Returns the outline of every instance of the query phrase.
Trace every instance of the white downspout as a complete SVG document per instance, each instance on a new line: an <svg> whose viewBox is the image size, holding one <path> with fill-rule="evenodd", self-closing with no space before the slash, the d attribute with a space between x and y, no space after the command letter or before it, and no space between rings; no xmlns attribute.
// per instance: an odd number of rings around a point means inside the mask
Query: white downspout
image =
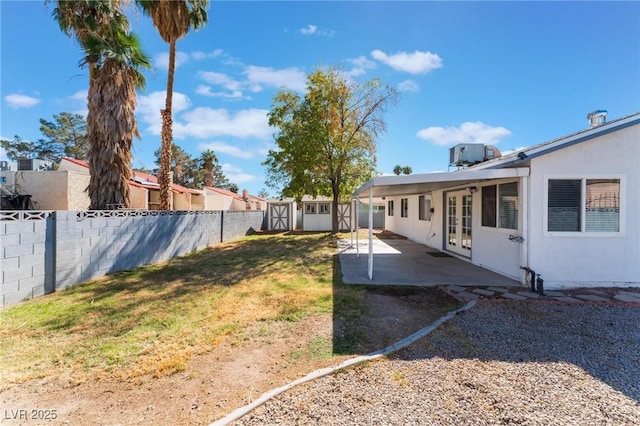
<svg viewBox="0 0 640 426"><path fill-rule="evenodd" d="M373 245L372 241L373 235L373 211L372 207L373 203L373 185L369 191L369 225L368 223L369 232L368 236L369 242L369 248L368 271L368 275L370 280L374 279L373 278Z"/></svg>
<svg viewBox="0 0 640 426"><path fill-rule="evenodd" d="M529 210L528 203L530 189L529 186L529 176L522 176L521 180L522 190L521 188L522 198L521 196L522 204L522 237L525 239L521 245L520 260L520 266L530 267L529 251L530 239ZM528 274L526 270L523 270L521 276L521 284L525 286L527 285L527 280Z"/></svg>

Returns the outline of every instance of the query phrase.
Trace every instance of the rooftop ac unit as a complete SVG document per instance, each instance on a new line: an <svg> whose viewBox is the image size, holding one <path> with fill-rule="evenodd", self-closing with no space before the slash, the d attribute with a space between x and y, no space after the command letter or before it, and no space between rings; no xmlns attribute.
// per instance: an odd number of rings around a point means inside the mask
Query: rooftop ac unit
<svg viewBox="0 0 640 426"><path fill-rule="evenodd" d="M18 159L18 171L34 171L51 170L51 163L47 161L40 159Z"/></svg>
<svg viewBox="0 0 640 426"><path fill-rule="evenodd" d="M482 144L458 144L450 149L450 165L461 166L467 166L479 163L484 161L485 153L485 146Z"/></svg>

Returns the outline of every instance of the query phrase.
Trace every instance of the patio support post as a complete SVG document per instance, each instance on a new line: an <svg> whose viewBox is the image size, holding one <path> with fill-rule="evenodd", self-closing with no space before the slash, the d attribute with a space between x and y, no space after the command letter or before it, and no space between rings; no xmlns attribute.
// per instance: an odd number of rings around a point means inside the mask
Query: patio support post
<svg viewBox="0 0 640 426"><path fill-rule="evenodd" d="M372 210L373 202L373 186L369 190L369 210L368 214L369 220L368 226L369 230L368 236L369 242L369 249L368 270L368 275L370 280L374 279L373 278L373 245L372 241L373 233L373 208Z"/></svg>
<svg viewBox="0 0 640 426"><path fill-rule="evenodd" d="M356 201L357 208L356 215L356 252L358 259L359 257L359 220L358 220L360 204L360 200L359 197Z"/></svg>

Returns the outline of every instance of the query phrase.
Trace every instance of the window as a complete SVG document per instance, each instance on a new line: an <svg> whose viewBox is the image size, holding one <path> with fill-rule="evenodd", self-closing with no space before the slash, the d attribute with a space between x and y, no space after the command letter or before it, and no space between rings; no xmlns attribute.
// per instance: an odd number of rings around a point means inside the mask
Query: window
<svg viewBox="0 0 640 426"><path fill-rule="evenodd" d="M406 218L408 217L408 198L402 198L401 201L401 217Z"/></svg>
<svg viewBox="0 0 640 426"><path fill-rule="evenodd" d="M394 202L393 200L389 200L388 203L388 216L394 216Z"/></svg>
<svg viewBox="0 0 640 426"><path fill-rule="evenodd" d="M482 187L482 226L492 227L496 227L496 219L497 187L498 186L494 185Z"/></svg>
<svg viewBox="0 0 640 426"><path fill-rule="evenodd" d="M316 214L316 203L306 203L305 206L305 213L308 214Z"/></svg>
<svg viewBox="0 0 640 426"><path fill-rule="evenodd" d="M432 201L430 196L421 195L419 198L419 220L423 220L430 221L432 217Z"/></svg>
<svg viewBox="0 0 640 426"><path fill-rule="evenodd" d="M512 182L499 185L499 201L498 205L499 211L499 228L516 230L518 227L518 186L517 182Z"/></svg>
<svg viewBox="0 0 640 426"><path fill-rule="evenodd" d="M547 232L618 232L620 228L620 179L549 179L547 186Z"/></svg>
<svg viewBox="0 0 640 426"><path fill-rule="evenodd" d="M482 201L482 226L504 229L518 229L518 182L505 183L505 184L486 186L482 187L482 191L481 195Z"/></svg>
<svg viewBox="0 0 640 426"><path fill-rule="evenodd" d="M319 206L319 214L330 214L330 203L320 203Z"/></svg>

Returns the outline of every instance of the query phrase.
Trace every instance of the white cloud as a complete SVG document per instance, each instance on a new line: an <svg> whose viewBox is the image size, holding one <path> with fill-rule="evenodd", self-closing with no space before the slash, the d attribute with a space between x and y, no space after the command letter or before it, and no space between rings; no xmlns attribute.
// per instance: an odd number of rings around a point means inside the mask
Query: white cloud
<svg viewBox="0 0 640 426"><path fill-rule="evenodd" d="M367 69L374 69L378 65L374 62L368 59L364 55L359 57L348 61L355 67L350 70L346 72L349 76L354 77L365 74Z"/></svg>
<svg viewBox="0 0 640 426"><path fill-rule="evenodd" d="M223 50L221 49L215 49L214 51L210 52L195 51L191 53L191 57L196 60L200 60L208 58L215 58L223 54Z"/></svg>
<svg viewBox="0 0 640 426"><path fill-rule="evenodd" d="M164 52L154 55L154 64L157 68L166 69L168 68L169 54L168 52ZM189 60L189 54L182 52L176 52L175 59L175 68L177 68L181 65L185 63Z"/></svg>
<svg viewBox="0 0 640 426"><path fill-rule="evenodd" d="M243 183L257 181L259 177L244 172L243 169L232 165L228 163L225 163L221 165L223 171L225 175L229 180L231 182L240 184Z"/></svg>
<svg viewBox="0 0 640 426"><path fill-rule="evenodd" d="M308 25L308 26L299 30L303 35L311 35L316 33L318 28L317 26L313 25Z"/></svg>
<svg viewBox="0 0 640 426"><path fill-rule="evenodd" d="M379 50L375 50L371 52L372 57L377 60L386 64L396 70L408 72L414 74L420 74L427 73L435 69L442 67L442 59L436 54L429 52L414 51L413 53L408 53L402 51L389 55Z"/></svg>
<svg viewBox="0 0 640 426"><path fill-rule="evenodd" d="M268 139L271 135L273 131L269 126L267 116L268 110L258 109L249 109L237 111L234 115L225 109L214 109L207 107L200 107L191 111L185 112L182 116L179 122L174 123L174 133L184 136L190 136L198 138L206 138L222 136L228 136L242 138L249 138L254 137L262 139Z"/></svg>
<svg viewBox="0 0 640 426"><path fill-rule="evenodd" d="M5 96L4 98L8 105L13 109L26 108L32 107L40 103L40 99L24 95L18 93L14 93Z"/></svg>
<svg viewBox="0 0 640 426"><path fill-rule="evenodd" d="M226 154L232 157L245 159L249 159L254 157L254 153L249 150L233 145L222 142L212 142L208 143L198 144L198 150L204 151L208 149L212 150L217 153L221 153Z"/></svg>
<svg viewBox="0 0 640 426"><path fill-rule="evenodd" d="M233 91L241 89L242 85L240 81L234 79L226 74L214 72L204 71L199 72L199 76L208 83L222 86L228 90Z"/></svg>
<svg viewBox="0 0 640 426"><path fill-rule="evenodd" d="M315 25L310 24L305 27L298 30L301 34L306 35L311 35L320 36L331 37L335 35L335 31L333 30L322 30L320 29Z"/></svg>
<svg viewBox="0 0 640 426"><path fill-rule="evenodd" d="M229 92L213 92L210 86L200 85L196 88L195 92L201 95L211 97L216 97L234 99L241 99L245 98L240 90L236 90ZM250 97L246 97L246 99L250 99Z"/></svg>
<svg viewBox="0 0 640 426"><path fill-rule="evenodd" d="M422 129L417 132L417 136L422 139L429 141L439 146L444 146L453 145L459 143L478 143L495 145L504 137L511 135L510 131L503 127L493 127L478 121L474 122L465 122L459 127L430 127Z"/></svg>
<svg viewBox="0 0 640 426"><path fill-rule="evenodd" d="M80 90L67 98L74 102L78 104L79 109L72 112L81 115L86 119L88 112L87 102L88 90Z"/></svg>
<svg viewBox="0 0 640 426"><path fill-rule="evenodd" d="M278 89L285 86L293 90L304 90L306 86L306 73L295 67L277 70L269 67L263 67L250 65L245 67L244 74L247 76L250 86L255 91L263 86L270 86Z"/></svg>
<svg viewBox="0 0 640 426"><path fill-rule="evenodd" d="M418 92L420 89L418 85L414 81L409 79L409 80L402 81L402 82L398 84L398 89L399 91L408 92Z"/></svg>
<svg viewBox="0 0 640 426"><path fill-rule="evenodd" d="M156 91L146 95L138 96L136 112L142 121L148 124L147 130L154 135L159 135L161 132L161 119L160 110L164 109L166 100L166 91ZM172 110L175 121L176 114L189 108L191 103L187 96L179 92L173 92ZM175 127L174 128L174 136L176 136Z"/></svg>

